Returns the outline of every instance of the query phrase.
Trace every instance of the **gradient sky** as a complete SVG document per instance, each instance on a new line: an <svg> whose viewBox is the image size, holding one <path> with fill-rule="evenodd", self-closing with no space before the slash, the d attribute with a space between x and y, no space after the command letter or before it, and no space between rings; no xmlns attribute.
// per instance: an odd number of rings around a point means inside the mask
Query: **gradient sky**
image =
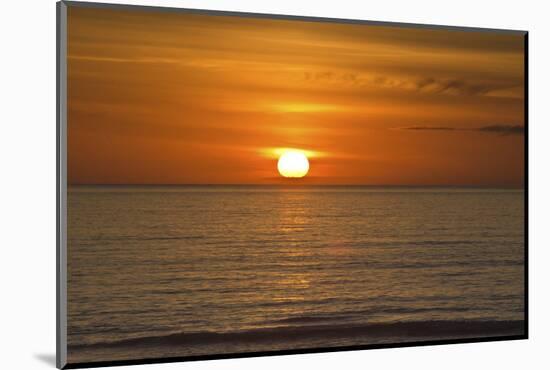
<svg viewBox="0 0 550 370"><path fill-rule="evenodd" d="M524 62L523 35L261 19L135 10L96 9L70 6L68 10L68 175L70 184L115 184L278 183L284 180L278 175L276 163L280 147L306 150L311 162L310 174L298 182L315 184L474 185L524 186Z"/></svg>

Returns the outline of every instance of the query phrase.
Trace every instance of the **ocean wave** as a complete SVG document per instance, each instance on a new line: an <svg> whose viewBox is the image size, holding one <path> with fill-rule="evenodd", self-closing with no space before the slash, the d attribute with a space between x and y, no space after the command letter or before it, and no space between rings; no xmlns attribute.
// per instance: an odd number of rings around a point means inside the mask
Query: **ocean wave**
<svg viewBox="0 0 550 370"><path fill-rule="evenodd" d="M306 325L310 324L329 323L333 322L344 323L356 322L360 320L364 322L365 317L382 312L385 314L408 314L446 312L454 313L461 312L475 311L476 308L469 306L434 307L408 307L376 306L371 309L329 313L298 316L294 316L271 321L268 323L277 324L302 324Z"/></svg>
<svg viewBox="0 0 550 370"><path fill-rule="evenodd" d="M94 242L99 241L152 241L175 240L191 240L204 239L204 236L183 235L179 236L148 236L126 235L121 235L119 236L97 236L86 238L73 238L72 241L90 241Z"/></svg>
<svg viewBox="0 0 550 370"><path fill-rule="evenodd" d="M421 338L486 337L524 335L525 327L523 320L511 321L491 321L472 320L468 321L423 321L361 324L357 325L344 324L305 326L279 326L229 332L185 332L154 336L124 339L115 341L68 345L71 350L100 347L130 347L171 346L192 346L209 345L226 342L255 343L291 343L297 340L321 338L328 340L343 338L393 338L416 339Z"/></svg>

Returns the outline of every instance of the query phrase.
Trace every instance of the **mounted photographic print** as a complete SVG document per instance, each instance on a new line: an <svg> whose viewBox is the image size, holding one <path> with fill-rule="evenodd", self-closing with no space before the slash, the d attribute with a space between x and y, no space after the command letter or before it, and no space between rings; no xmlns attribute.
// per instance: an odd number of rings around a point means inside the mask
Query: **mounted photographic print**
<svg viewBox="0 0 550 370"><path fill-rule="evenodd" d="M58 367L79 367L177 361L527 338L526 194L527 176L527 32L104 4L60 2L58 8Z"/></svg>

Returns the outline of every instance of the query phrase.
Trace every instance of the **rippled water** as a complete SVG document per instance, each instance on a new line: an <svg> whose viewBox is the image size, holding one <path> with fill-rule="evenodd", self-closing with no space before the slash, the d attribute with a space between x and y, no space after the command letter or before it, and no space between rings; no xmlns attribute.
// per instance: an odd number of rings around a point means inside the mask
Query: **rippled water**
<svg viewBox="0 0 550 370"><path fill-rule="evenodd" d="M94 345L144 338L157 338L153 349L145 357L174 356L321 346L368 344L370 339L354 334L308 336L308 329L321 327L350 328L373 324L479 321L522 321L524 312L524 244L523 191L499 189L327 187L210 186L154 187L73 187L69 188L68 247L69 269L68 294L68 323L69 357L81 361L135 358L136 354L120 346L93 350ZM230 341L231 333L256 333L270 329L303 330L299 340L262 343L253 339ZM175 335L215 333L230 335L198 346L195 340L170 342L165 346L157 340ZM407 341L403 336L381 329L377 341ZM446 339L445 333L438 333L435 337Z"/></svg>

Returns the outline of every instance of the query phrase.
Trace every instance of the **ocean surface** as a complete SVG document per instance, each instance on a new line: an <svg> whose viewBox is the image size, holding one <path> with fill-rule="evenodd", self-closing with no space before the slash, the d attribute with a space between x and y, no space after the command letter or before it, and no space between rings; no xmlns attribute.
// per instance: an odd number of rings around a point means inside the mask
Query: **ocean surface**
<svg viewBox="0 0 550 370"><path fill-rule="evenodd" d="M69 362L81 362L315 348L444 339L524 334L524 195L523 190L466 188L223 186L71 186L68 197L68 324Z"/></svg>

